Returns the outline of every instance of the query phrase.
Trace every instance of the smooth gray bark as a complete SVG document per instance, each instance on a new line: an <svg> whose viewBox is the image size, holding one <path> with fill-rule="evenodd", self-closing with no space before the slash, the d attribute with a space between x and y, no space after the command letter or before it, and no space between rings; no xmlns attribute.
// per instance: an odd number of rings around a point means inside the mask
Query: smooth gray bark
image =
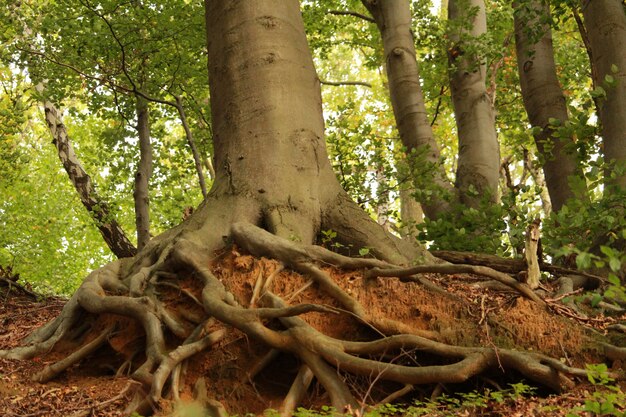
<svg viewBox="0 0 626 417"><path fill-rule="evenodd" d="M624 3L620 0L581 0L582 11L592 52L592 64L595 68L594 74L596 75L595 85L603 88L606 92L606 97L599 102L599 116L602 126L603 147L604 157L607 162L615 161L626 168L626 13ZM626 189L626 173L610 179L613 170L609 168L606 172L608 178L607 183ZM612 78L615 82L607 84L607 77Z"/></svg>
<svg viewBox="0 0 626 417"><path fill-rule="evenodd" d="M499 147L495 127L495 116L486 87L486 67L481 57L465 54L464 43L486 33L487 29L484 0L450 0L448 4L448 17L450 21L461 22L471 19L471 30L466 30L463 25L457 27L448 34L452 45L449 51L449 61L452 68L450 76L451 93L458 133L459 148L456 181L456 186L459 191L461 202L470 207L477 207L484 196L489 196L491 201L497 201L500 163Z"/></svg>
<svg viewBox="0 0 626 417"><path fill-rule="evenodd" d="M130 241L125 232L109 212L108 205L97 195L90 176L86 172L74 151L59 111L51 102L44 102L46 123L53 137L53 143L56 147L60 159L84 206L92 216L105 242L112 252L119 258L131 257L136 254L136 249Z"/></svg>
<svg viewBox="0 0 626 417"><path fill-rule="evenodd" d="M433 220L449 209L449 203L441 197L443 193L453 194L453 189L440 162L440 153L427 114L420 82L419 71L413 37L411 31L411 19L409 0L381 1L361 0L372 15L382 35L390 96L396 122L402 143L406 149L408 162L416 178L415 186L419 188L424 187L426 183L439 189L442 193L437 193L430 201L421 202L425 213Z"/></svg>
<svg viewBox="0 0 626 417"><path fill-rule="evenodd" d="M550 6L546 0L532 0L514 3L515 34L518 68L523 101L530 122L533 127L538 127L542 130L534 135L535 143L543 161L543 168L553 210L558 211L568 199L575 197L574 190L570 187L568 178L575 175L581 177L582 172L577 163L575 155L571 148L568 153L567 145L573 143L573 138L560 138L556 135L555 128L548 123L550 119L558 120L562 126L569 118L565 99L557 77L550 23Z"/></svg>
<svg viewBox="0 0 626 417"><path fill-rule="evenodd" d="M400 199L400 213L402 225L400 233L404 238L416 239L418 234L417 231L416 226L424 222L424 213L422 207L414 198L411 194L411 189L401 188L399 193Z"/></svg>
<svg viewBox="0 0 626 417"><path fill-rule="evenodd" d="M152 174L152 149L150 141L150 127L148 103L144 97L137 96L136 106L137 118L137 128L139 140L140 154L140 159L135 176L134 201L135 203L135 214L137 234L137 246L139 250L143 249L147 244L151 238L150 233L149 192L149 181Z"/></svg>
<svg viewBox="0 0 626 417"><path fill-rule="evenodd" d="M197 233L206 242L208 234L229 235L230 223L243 220L256 224L281 237L305 243L314 243L322 228L334 230L341 241L350 243L356 248L371 247L374 255L383 259L405 262L424 252L384 231L342 189L331 167L325 146L320 85L309 50L298 2L263 0L248 2L236 1L226 7L223 1L205 0L208 38L210 91L214 139L215 181L206 201L217 221L199 220L206 224ZM205 211L202 207L191 219L201 219Z"/></svg>

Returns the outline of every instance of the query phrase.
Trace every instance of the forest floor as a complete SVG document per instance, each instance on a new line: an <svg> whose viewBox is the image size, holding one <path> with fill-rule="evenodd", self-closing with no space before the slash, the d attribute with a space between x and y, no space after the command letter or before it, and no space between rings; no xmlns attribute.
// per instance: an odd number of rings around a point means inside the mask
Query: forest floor
<svg viewBox="0 0 626 417"><path fill-rule="evenodd" d="M333 279L369 310L404 322L417 328L438 331L448 343L478 346L521 347L542 352L561 359L569 365L581 367L597 361L595 348L581 341L589 339L589 333L601 332L618 318L599 317L583 320L552 311L545 311L514 292L486 290L474 285L480 278L468 275L427 275L429 279L463 302L426 290L420 285L387 278L368 285L357 271L348 272L327 268ZM46 365L62 357L63 346L57 346L54 351L29 361L0 360L0 416L122 416L138 390L139 384L126 376L115 376L120 353L139 338L136 326L130 325L111 339L109 352L97 352L91 359L69 369L51 382L44 384L33 382L30 378ZM261 415L265 408L278 408L299 365L288 356L280 354L251 379L250 373L267 353L267 348L255 344L241 333L232 332L219 345L191 360L186 370L186 380L193 381L204 375L208 394L222 402L233 415ZM401 399L409 403L417 400L429 407L422 415L501 416L564 416L581 407L596 394L596 401L602 402L611 393L580 379L573 389L556 395L540 387L533 394L515 395L471 394L475 392L496 392L520 381L529 386L534 385L515 376L493 374L476 378L462 385L421 387ZM229 290L240 300L249 299L258 274L275 274L273 291L295 303L313 302L332 306L336 303L296 273L281 269L276 261L243 255L233 250L212 270L216 275L229 278ZM30 332L58 315L67 299L52 297L40 297L0 276L0 348L14 348ZM348 315L333 316L321 313L307 313L303 318L313 327L335 337L372 338L371 332ZM363 403L375 404L383 400L390 387L375 380L351 377L350 385L360 388ZM308 407L318 409L324 405L324 393L313 383ZM459 390L466 395L439 405L430 402L430 398L442 393L452 396ZM191 384L182 387L181 400L193 399ZM172 294L171 303L180 302L180 295ZM166 402L161 409L171 410L173 405ZM156 415L170 415L165 410ZM614 363L613 368L624 364Z"/></svg>

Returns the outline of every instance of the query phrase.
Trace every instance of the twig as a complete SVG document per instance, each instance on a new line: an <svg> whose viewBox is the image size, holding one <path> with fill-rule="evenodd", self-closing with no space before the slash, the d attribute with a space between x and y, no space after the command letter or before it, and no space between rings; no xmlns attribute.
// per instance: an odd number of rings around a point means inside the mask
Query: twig
<svg viewBox="0 0 626 417"><path fill-rule="evenodd" d="M70 416L73 417L79 417L91 415L93 411L97 410L117 401L123 399L129 390L130 390L131 386L139 382L131 380L121 392L117 395L107 400L97 403L94 405L80 409L81 411L75 413Z"/></svg>
<svg viewBox="0 0 626 417"><path fill-rule="evenodd" d="M562 299L575 294L580 293L583 291L583 288L579 288L579 289L569 292L560 295L554 298L546 298L545 301L549 303L550 302L554 302L562 300Z"/></svg>

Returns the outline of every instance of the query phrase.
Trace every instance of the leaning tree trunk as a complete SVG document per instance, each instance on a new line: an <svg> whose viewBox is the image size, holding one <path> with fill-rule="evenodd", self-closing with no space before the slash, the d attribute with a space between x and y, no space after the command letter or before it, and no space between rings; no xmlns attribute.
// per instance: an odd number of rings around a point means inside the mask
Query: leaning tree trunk
<svg viewBox="0 0 626 417"><path fill-rule="evenodd" d="M434 138L431 126L428 119L420 81L419 71L413 37L411 30L411 16L409 0L382 1L362 0L363 3L371 13L382 35L390 96L397 127L403 144L407 152L407 158L418 189L427 185L439 189L430 200L420 202L426 215L434 220L449 209L449 204L442 194L454 194L453 189L441 164L439 148Z"/></svg>
<svg viewBox="0 0 626 417"><path fill-rule="evenodd" d="M60 113L51 102L44 102L46 123L53 137L53 142L57 149L59 157L84 206L93 218L105 242L112 252L119 258L131 257L135 255L137 251L113 216L109 211L108 206L97 194L90 177L84 169L73 149L65 126L62 121Z"/></svg>
<svg viewBox="0 0 626 417"><path fill-rule="evenodd" d="M582 11L592 52L592 58L596 76L595 85L603 88L606 92L606 97L599 103L599 118L602 126L603 150L606 163L614 161L622 167L621 174L611 179L611 174L615 172L612 168L607 170L607 183L626 189L626 11L622 0L582 0Z"/></svg>
<svg viewBox="0 0 626 417"><path fill-rule="evenodd" d="M558 120L562 126L569 118L565 99L557 77L550 23L550 5L544 0L534 0L530 2L518 2L514 4L515 33L518 68L524 105L531 125L542 129L534 137L536 145L543 162L543 168L553 210L558 211L568 199L575 197L574 190L570 187L568 179L573 176L581 177L582 173L571 146L573 138L561 138L556 133L556 127L550 124L550 119Z"/></svg>
<svg viewBox="0 0 626 417"><path fill-rule="evenodd" d="M471 207L477 207L486 195L492 202L497 200L500 160L499 147L495 127L495 115L486 88L486 67L482 57L467 55L465 50L468 43L475 42L477 37L486 33L487 27L484 0L450 0L448 6L448 19L455 22L457 28L449 33L449 39L452 44L448 51L451 70L450 79L451 93L458 133L458 159L456 179L456 186L459 190L461 202ZM464 30L467 19L471 19L471 30Z"/></svg>

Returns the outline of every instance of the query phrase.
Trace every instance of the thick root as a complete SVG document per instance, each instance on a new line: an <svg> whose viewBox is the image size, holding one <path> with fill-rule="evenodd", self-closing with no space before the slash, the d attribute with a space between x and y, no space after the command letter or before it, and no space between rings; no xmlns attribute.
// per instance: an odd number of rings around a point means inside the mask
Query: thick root
<svg viewBox="0 0 626 417"><path fill-rule="evenodd" d="M299 359L299 370L281 406L281 415L290 415L302 401L312 381L317 381L329 395L331 404L339 411L362 409L344 375L349 373L380 381L391 381L404 386L386 396L385 402L393 401L409 393L419 384L461 383L488 371L516 371L530 380L559 391L572 385L571 377L586 377L584 370L566 366L558 360L541 354L493 347L469 347L446 344L437 332L414 328L407 324L371 313L331 278L319 264L329 264L339 268L364 270L365 277L393 276L408 277L423 272L455 273L464 272L486 275L501 282L542 306L546 303L527 287L505 274L475 266L444 265L426 266L402 269L382 260L346 257L316 246L299 244L271 234L249 223L233 223L231 235L238 246L257 256L267 256L306 276L342 308L310 303L291 305L271 291L282 267L266 277L263 268L258 272L246 302L237 299L211 269L215 258L211 245L200 245L196 236L180 234L169 241L155 243L132 264L120 262L113 263L89 275L58 318L29 337L28 346L0 353L4 357L25 359L49 351L57 342L74 331L86 314L92 317L118 315L139 322L145 337L143 351L133 352L120 369L130 370L135 357L143 361L132 370L133 377L142 383L147 393L134 407L143 412L159 405L164 398L178 399L182 367L192 356L214 348L218 342L234 332L239 332L268 348L268 353L246 372L250 381L282 351ZM322 334L300 316L308 313L346 315L375 332L374 340L358 341L338 339ZM91 331L77 350L36 375L37 381L46 381L89 356L107 342L114 330L114 325L97 327L93 324ZM185 314L175 312L160 291L178 294L186 301ZM622 359L625 354L619 348L607 349L607 355ZM194 282L193 290L182 286L184 279Z"/></svg>

